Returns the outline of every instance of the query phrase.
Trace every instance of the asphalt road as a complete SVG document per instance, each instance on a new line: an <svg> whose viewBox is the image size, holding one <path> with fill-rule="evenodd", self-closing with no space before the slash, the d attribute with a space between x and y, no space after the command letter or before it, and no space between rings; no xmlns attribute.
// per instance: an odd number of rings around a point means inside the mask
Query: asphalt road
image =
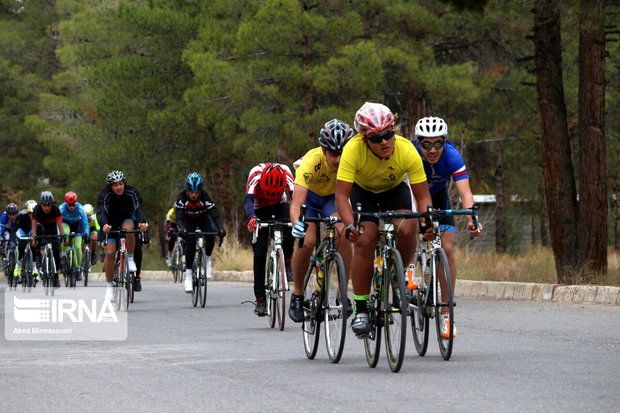
<svg viewBox="0 0 620 413"><path fill-rule="evenodd" d="M217 282L210 283L207 308L194 308L178 283L147 282L130 309L127 341L6 341L3 335L0 350L0 412L109 411L147 412L170 411L296 412L301 410L359 412L427 411L538 412L617 412L620 402L620 307L537 302L459 300L456 310L458 333L452 358L448 363L440 357L435 340L430 342L428 354L423 358L416 355L412 339L408 337L406 358L401 373L391 373L383 353L377 368L367 367L362 342L349 333L340 364L330 364L322 343L315 360L308 360L304 353L300 326L288 319L284 332L269 328L266 320L253 315L253 305L240 303L253 298L250 284ZM0 294L0 309L4 323L4 294ZM101 283L92 287L103 290Z"/></svg>

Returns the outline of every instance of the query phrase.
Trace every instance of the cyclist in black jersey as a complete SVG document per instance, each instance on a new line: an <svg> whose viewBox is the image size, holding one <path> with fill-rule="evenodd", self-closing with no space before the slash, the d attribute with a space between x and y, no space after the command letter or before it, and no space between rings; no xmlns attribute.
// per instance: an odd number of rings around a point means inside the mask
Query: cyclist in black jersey
<svg viewBox="0 0 620 413"><path fill-rule="evenodd" d="M103 233L107 234L112 230L124 229L133 231L136 223L142 232L146 231L147 227L142 207L142 197L135 187L126 185L124 172L119 171L112 171L107 176L107 185L100 193L97 202L97 218ZM116 250L116 236L108 234L104 267L106 278L106 287L105 300L113 301L113 288L114 257ZM126 247L128 254L127 264L130 272L136 272L137 268L134 260L135 234L126 234ZM140 280L136 277L134 286L141 289Z"/></svg>
<svg viewBox="0 0 620 413"><path fill-rule="evenodd" d="M219 235L222 239L226 234L223 223L218 210L208 194L203 188L203 178L199 173L193 172L188 175L186 181L186 189L179 194L175 207L175 213L179 236L184 236L188 232L194 232L197 228L204 232L212 232L216 226ZM192 269L196 247L196 238L192 236L187 236L185 242L185 250L186 276L184 284L184 290L188 293L192 293ZM207 278L212 278L211 263L210 259L214 246L214 237L211 235L205 237L206 269Z"/></svg>

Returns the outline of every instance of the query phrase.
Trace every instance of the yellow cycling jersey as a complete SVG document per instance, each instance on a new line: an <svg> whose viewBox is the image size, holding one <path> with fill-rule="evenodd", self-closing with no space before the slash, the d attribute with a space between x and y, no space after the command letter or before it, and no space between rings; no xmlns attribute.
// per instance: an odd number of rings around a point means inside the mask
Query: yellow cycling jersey
<svg viewBox="0 0 620 413"><path fill-rule="evenodd" d="M166 217L166 221L168 221L172 223L176 223L176 213L173 207L167 212Z"/></svg>
<svg viewBox="0 0 620 413"><path fill-rule="evenodd" d="M337 171L333 170L328 164L324 153L321 147L317 147L307 152L303 157L301 163L295 172L295 184L304 187L320 196L325 196L335 194L335 184Z"/></svg>
<svg viewBox="0 0 620 413"><path fill-rule="evenodd" d="M356 134L345 146L341 158L337 176L338 180L357 184L362 188L373 193L381 193L394 188L398 185L408 176L409 183L414 184L425 182L426 178L422 161L420 156L412 143L403 137L396 134L394 152L388 159L380 159L370 151L361 134Z"/></svg>

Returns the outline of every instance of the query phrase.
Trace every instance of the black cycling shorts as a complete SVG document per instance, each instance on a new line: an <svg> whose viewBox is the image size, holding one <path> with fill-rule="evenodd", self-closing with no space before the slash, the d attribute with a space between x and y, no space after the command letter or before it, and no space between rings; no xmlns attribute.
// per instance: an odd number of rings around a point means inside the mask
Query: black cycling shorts
<svg viewBox="0 0 620 413"><path fill-rule="evenodd" d="M412 211L412 194L410 185L402 181L399 185L392 189L379 193L374 193L366 190L354 183L350 197L350 202L355 214L357 203L361 203L363 212L375 212L388 211L405 210ZM367 217L360 221L369 221L378 224L378 219Z"/></svg>

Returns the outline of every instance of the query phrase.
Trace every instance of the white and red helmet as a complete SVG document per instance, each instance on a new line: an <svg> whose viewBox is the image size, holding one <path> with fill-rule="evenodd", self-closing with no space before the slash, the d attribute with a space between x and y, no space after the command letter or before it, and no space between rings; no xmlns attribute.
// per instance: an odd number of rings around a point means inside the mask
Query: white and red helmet
<svg viewBox="0 0 620 413"><path fill-rule="evenodd" d="M357 112L355 116L354 125L357 132L363 135L371 134L375 134L394 126L395 120L394 115L388 107L382 104L366 102Z"/></svg>

